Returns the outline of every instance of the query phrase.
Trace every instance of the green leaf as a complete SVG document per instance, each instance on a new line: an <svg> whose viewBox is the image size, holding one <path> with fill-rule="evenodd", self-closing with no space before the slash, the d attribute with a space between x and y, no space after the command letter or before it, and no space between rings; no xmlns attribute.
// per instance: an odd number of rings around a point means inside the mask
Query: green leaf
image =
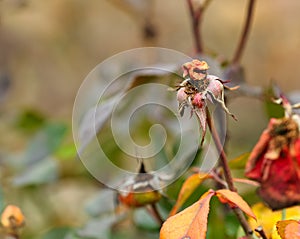
<svg viewBox="0 0 300 239"><path fill-rule="evenodd" d="M229 167L232 169L244 169L250 154L251 153L245 153L229 161Z"/></svg>
<svg viewBox="0 0 300 239"><path fill-rule="evenodd" d="M37 132L33 138L29 143L28 147L25 154L24 164L27 165L34 163L48 156L57 150L61 143L67 131L67 126L63 123L51 123L49 124L48 124L39 131Z"/></svg>
<svg viewBox="0 0 300 239"><path fill-rule="evenodd" d="M77 155L77 150L75 144L71 143L73 144L61 145L63 146L59 147L55 154L56 157L63 160L74 159Z"/></svg>
<svg viewBox="0 0 300 239"><path fill-rule="evenodd" d="M65 124L61 123L50 123L52 124L48 124L38 132L34 135L33 139L29 142L29 144L25 153L25 159L22 161L27 165L36 162L48 156L57 150L61 143L67 131L67 127Z"/></svg>
<svg viewBox="0 0 300 239"><path fill-rule="evenodd" d="M133 219L136 225L142 229L149 230L155 230L159 229L159 225L158 225L157 221L155 221L153 217L149 214L149 212L144 209L146 208L140 208L142 209L137 209L135 210L133 215Z"/></svg>
<svg viewBox="0 0 300 239"><path fill-rule="evenodd" d="M284 111L283 107L271 101L274 99L278 97L278 96L275 91L276 91L276 86L273 84L271 84L265 91L265 98L267 99L265 102L265 106L266 112L269 118L280 118L284 117Z"/></svg>
<svg viewBox="0 0 300 239"><path fill-rule="evenodd" d="M40 112L30 109L23 111L17 120L16 125L16 126L22 130L23 130L28 133L31 133L37 130L42 127L45 123L45 118Z"/></svg>
<svg viewBox="0 0 300 239"><path fill-rule="evenodd" d="M115 195L116 197L116 192L113 191L108 189L103 189L97 194L89 200L87 202L85 206L85 209L88 214L93 217L96 217L101 215L105 213L113 212L115 208L115 204L114 201L116 200ZM105 207L103 206L104 204L105 206Z"/></svg>
<svg viewBox="0 0 300 239"><path fill-rule="evenodd" d="M84 152L85 148L89 145L95 136L95 132L99 133L98 132L102 129L106 122L109 118L113 110L113 107L120 97L120 94L116 96L103 102L101 102L96 106L90 109L84 116L80 123L78 130L78 138L80 145L77 145L78 147L79 154ZM91 122L95 122L92 125Z"/></svg>
<svg viewBox="0 0 300 239"><path fill-rule="evenodd" d="M55 181L58 177L59 173L59 168L58 163L54 158L48 157L31 165L20 175L14 178L12 183L16 186L23 186L38 185Z"/></svg>
<svg viewBox="0 0 300 239"><path fill-rule="evenodd" d="M86 237L90 239L109 239L111 234L111 228L119 219L120 218L113 214L112 215L108 215L104 217L102 217L98 219L93 219L87 222L87 224L81 229L77 230L77 235L81 237Z"/></svg>
<svg viewBox="0 0 300 239"><path fill-rule="evenodd" d="M2 188L0 188L0 212L2 212L5 206L4 201L4 196Z"/></svg>
<svg viewBox="0 0 300 239"><path fill-rule="evenodd" d="M67 227L64 227L60 228L55 228L50 230L44 235L43 239L53 239L62 238L66 237L66 236L70 231L71 229Z"/></svg>

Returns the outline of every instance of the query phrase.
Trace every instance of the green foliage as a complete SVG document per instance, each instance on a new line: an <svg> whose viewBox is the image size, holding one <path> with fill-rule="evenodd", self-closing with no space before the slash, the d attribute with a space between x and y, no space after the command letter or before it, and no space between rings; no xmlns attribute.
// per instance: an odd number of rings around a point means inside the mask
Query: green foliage
<svg viewBox="0 0 300 239"><path fill-rule="evenodd" d="M277 91L276 93L276 89L277 89L275 85L271 84L267 89L266 87L265 94L266 99L264 102L265 109L268 117L271 118L282 118L284 115L284 109L279 105L273 102L272 99L277 99L279 96Z"/></svg>

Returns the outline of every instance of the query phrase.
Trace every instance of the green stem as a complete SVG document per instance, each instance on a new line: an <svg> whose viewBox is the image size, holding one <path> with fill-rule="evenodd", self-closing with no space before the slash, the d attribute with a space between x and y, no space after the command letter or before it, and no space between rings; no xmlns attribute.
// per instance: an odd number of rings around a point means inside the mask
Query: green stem
<svg viewBox="0 0 300 239"><path fill-rule="evenodd" d="M286 220L286 209L285 208L283 209L282 210L281 220Z"/></svg>

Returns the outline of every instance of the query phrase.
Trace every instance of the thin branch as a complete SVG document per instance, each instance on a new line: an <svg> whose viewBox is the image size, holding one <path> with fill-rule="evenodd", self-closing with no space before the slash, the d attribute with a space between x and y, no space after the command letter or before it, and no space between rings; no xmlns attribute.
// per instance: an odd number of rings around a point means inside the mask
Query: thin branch
<svg viewBox="0 0 300 239"><path fill-rule="evenodd" d="M210 173L210 174L216 182L220 184L220 186L221 184L223 188L227 188L228 187L226 182L222 179L221 179L217 173L213 171L211 172Z"/></svg>
<svg viewBox="0 0 300 239"><path fill-rule="evenodd" d="M164 221L161 216L155 204L151 204L149 208L148 206L149 213L150 212L153 217L161 227Z"/></svg>
<svg viewBox="0 0 300 239"><path fill-rule="evenodd" d="M211 117L209 110L206 107L207 119L207 123L212 135L212 137L218 150L220 154L220 158L222 167L224 171L224 173L225 179L228 185L228 188L232 191L236 192L237 191L235 187L234 188L233 180L229 166L227 162L227 158L225 153L223 149L223 145L222 145L218 134L214 125L214 123Z"/></svg>
<svg viewBox="0 0 300 239"><path fill-rule="evenodd" d="M254 230L260 235L262 239L268 239L262 227L260 226Z"/></svg>
<svg viewBox="0 0 300 239"><path fill-rule="evenodd" d="M206 107L207 117L207 123L212 135L212 137L218 150L220 154L220 162L222 167L224 171L225 180L226 180L228 187L228 189L235 192L237 191L235 187L234 188L233 180L230 169L228 163L227 157L223 149L223 145L222 145L218 134L214 125L213 119L212 119L209 111ZM252 234L253 232L246 219L242 211L238 208L234 208L233 210L239 221L242 227L248 238L252 238Z"/></svg>
<svg viewBox="0 0 300 239"><path fill-rule="evenodd" d="M234 55L232 62L232 64L237 64L240 60L244 49L249 35L251 22L252 22L254 9L255 1L256 0L249 0L247 12L247 15L245 23L238 46Z"/></svg>
<svg viewBox="0 0 300 239"><path fill-rule="evenodd" d="M204 8L200 7L196 10L193 5L192 0L187 0L187 2L189 9L192 22L193 34L194 38L194 42L196 50L197 53L200 54L203 52L203 46L201 33L200 28L202 16L203 9Z"/></svg>

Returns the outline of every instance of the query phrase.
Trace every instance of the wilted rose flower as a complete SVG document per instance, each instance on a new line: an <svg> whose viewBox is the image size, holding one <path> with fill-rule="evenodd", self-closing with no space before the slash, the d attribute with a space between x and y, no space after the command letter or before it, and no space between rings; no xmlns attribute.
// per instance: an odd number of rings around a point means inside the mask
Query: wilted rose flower
<svg viewBox="0 0 300 239"><path fill-rule="evenodd" d="M200 61L196 59L192 61L183 64L183 76L185 80L180 84L178 88L177 99L179 103L179 112L182 116L186 107L190 107L192 109L191 113L195 112L199 119L200 125L203 132L202 141L203 141L205 135L206 129L206 121L207 117L206 113L207 99L213 103L218 102L226 112L230 115L235 119L234 115L230 113L225 104L224 99L224 87L231 90L238 88L229 88L224 86L224 82L216 76L212 75L209 75L207 71L209 68L208 64L204 61Z"/></svg>
<svg viewBox="0 0 300 239"><path fill-rule="evenodd" d="M262 134L258 142L255 146L250 155L246 167L246 176L261 183L261 185L258 191L260 197L266 202L268 206L274 210L280 209L295 205L300 203L300 144L299 125L297 121L298 116L293 114L293 117L287 117L279 119L271 119L267 128Z"/></svg>

